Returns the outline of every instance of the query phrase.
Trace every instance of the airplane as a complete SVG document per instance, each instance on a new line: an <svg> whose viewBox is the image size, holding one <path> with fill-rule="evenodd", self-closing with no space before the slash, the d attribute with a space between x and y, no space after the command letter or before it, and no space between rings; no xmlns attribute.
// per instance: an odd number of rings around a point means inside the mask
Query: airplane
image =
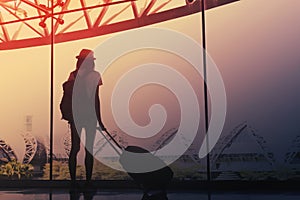
<svg viewBox="0 0 300 200"><path fill-rule="evenodd" d="M53 43L60 43L94 37L146 26L157 23L197 13L202 11L201 0L101 0L103 1L83 0L78 1L72 0L0 0L0 50L6 50L47 45ZM205 0L205 10L214 8L239 1L240 0Z"/></svg>

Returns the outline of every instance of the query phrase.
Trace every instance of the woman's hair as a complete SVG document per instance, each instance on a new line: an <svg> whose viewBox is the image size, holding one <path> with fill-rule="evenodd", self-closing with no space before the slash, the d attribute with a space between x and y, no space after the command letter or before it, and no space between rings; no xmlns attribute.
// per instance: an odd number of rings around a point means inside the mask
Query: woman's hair
<svg viewBox="0 0 300 200"><path fill-rule="evenodd" d="M77 70L81 68L83 68L89 71L94 69L95 65L95 63L93 59L78 59L76 64L76 68Z"/></svg>

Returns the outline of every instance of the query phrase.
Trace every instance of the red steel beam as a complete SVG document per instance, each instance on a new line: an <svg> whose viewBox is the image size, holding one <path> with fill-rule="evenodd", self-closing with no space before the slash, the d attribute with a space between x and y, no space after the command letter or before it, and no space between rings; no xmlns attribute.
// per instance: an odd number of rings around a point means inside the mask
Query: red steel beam
<svg viewBox="0 0 300 200"><path fill-rule="evenodd" d="M86 9L83 10L84 15L88 28L91 28L92 26L91 20L88 13ZM80 2L83 9L84 7L85 9L86 5L84 0L80 0Z"/></svg>
<svg viewBox="0 0 300 200"><path fill-rule="evenodd" d="M62 33L55 35L55 43L59 43L71 41L99 36L113 33L127 30L141 27L181 17L189 15L196 13L201 12L200 1L196 1L195 3L188 5L176 8L145 16L137 18L105 25L99 27L95 27L88 29L74 31L72 32ZM46 37L25 39L6 42L0 43L0 50L5 50L21 48L32 47L37 46L48 45L52 42L49 36ZM230 3L235 2L240 0L223 0L216 3L214 1L207 3L205 9L209 9Z"/></svg>
<svg viewBox="0 0 300 200"><path fill-rule="evenodd" d="M4 40L8 42L10 39L9 40L9 35L7 30L5 26L6 25L1 25L1 27L3 34ZM3 20L3 18L1 12L0 13L0 22L4 21Z"/></svg>

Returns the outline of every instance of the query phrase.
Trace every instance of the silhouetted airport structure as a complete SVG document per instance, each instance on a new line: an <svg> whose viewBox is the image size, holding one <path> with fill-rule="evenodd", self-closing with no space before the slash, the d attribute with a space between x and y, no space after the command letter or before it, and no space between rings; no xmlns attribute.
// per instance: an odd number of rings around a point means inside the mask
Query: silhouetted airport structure
<svg viewBox="0 0 300 200"><path fill-rule="evenodd" d="M294 167L295 168L300 168L300 135L298 135L293 141L291 146L290 147L288 152L286 153L285 162L286 163L289 165L293 165Z"/></svg>
<svg viewBox="0 0 300 200"><path fill-rule="evenodd" d="M210 155L211 155L211 168L213 176L216 180L231 180L240 179L240 172L246 171L256 173L265 172L276 173L277 169L274 153L269 150L267 143L262 136L260 136L256 130L244 122L235 127L230 133L220 138ZM25 147L25 153L22 163L31 164L35 167L35 173L42 173L43 168L42 168L47 161L47 157L49 153L44 143L37 139L30 133L27 133L22 135L24 139ZM298 173L300 164L300 135L294 139L289 150L285 155L285 163L286 167ZM11 147L4 141L0 139L0 164L4 164L13 160L17 160L17 157ZM198 165L199 167L199 173L205 173L205 168L200 169L201 166L205 166L205 159L200 159L196 153L188 153L180 158L177 162L183 162L187 165ZM64 146L65 155L60 154L54 155L54 160L63 161L67 161L70 145L69 135L68 133L63 136L62 141ZM178 129L171 129L165 132L157 142L153 144L156 148L172 139L177 130ZM100 154L103 149L107 144L106 140L102 138L95 143L96 148ZM113 136L120 142L124 142L117 132L113 132ZM114 162L118 162L118 158L106 158Z"/></svg>
<svg viewBox="0 0 300 200"><path fill-rule="evenodd" d="M223 162L228 162L232 164L237 161L243 162L244 161L252 161L257 162L263 160L268 164L263 168L269 168L274 166L275 162L274 155L268 148L267 143L262 136L261 136L251 127L245 123L241 124L236 127L227 135L221 138L220 139L211 153L212 156L211 161L213 169L217 170L221 168ZM247 152L247 148L251 143L256 142L256 149L252 148L252 152ZM245 138L246 134L249 138L243 140L245 141L236 142L242 134ZM230 150L236 143L242 144L237 148ZM258 168L263 167L256 164ZM250 167L249 163L245 166Z"/></svg>
<svg viewBox="0 0 300 200"><path fill-rule="evenodd" d="M15 154L13 150L4 140L0 140L0 164L2 164L15 160L17 160L17 156Z"/></svg>

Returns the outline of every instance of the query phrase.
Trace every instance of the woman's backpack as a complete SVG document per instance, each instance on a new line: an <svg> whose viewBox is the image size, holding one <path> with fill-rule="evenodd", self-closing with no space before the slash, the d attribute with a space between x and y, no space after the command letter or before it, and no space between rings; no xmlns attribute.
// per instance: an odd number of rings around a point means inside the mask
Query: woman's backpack
<svg viewBox="0 0 300 200"><path fill-rule="evenodd" d="M63 86L63 96L60 103L60 109L62 116L61 120L62 119L69 121L73 121L72 104L72 99L73 89L75 81L76 80L69 80L65 82L64 82L62 86Z"/></svg>

